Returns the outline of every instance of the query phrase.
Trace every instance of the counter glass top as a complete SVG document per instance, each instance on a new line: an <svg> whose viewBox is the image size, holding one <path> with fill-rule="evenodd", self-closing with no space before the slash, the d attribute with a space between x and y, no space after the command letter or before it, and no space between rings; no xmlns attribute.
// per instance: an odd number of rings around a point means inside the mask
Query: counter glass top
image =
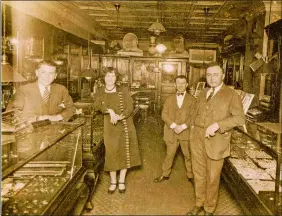
<svg viewBox="0 0 282 216"><path fill-rule="evenodd" d="M9 160L5 161L2 160L2 178L4 178L25 164L39 155L43 152L48 149L73 131L84 123L52 123L52 124L37 128L24 134L16 134L16 142L8 144L10 146L2 146L2 150L8 150L5 152L2 151L3 156L6 154L10 154Z"/></svg>

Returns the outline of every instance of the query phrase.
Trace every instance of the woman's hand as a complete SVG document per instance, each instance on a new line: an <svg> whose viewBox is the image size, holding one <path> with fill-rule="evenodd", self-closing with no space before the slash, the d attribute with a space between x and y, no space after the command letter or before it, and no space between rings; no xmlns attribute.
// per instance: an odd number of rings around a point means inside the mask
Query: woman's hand
<svg viewBox="0 0 282 216"><path fill-rule="evenodd" d="M120 120L124 119L125 117L123 114L119 115L115 113L112 109L109 109L107 110L110 115L111 119L110 122L113 124L115 124Z"/></svg>
<svg viewBox="0 0 282 216"><path fill-rule="evenodd" d="M116 115L118 116L118 120L122 120L126 117L122 114L120 115Z"/></svg>
<svg viewBox="0 0 282 216"><path fill-rule="evenodd" d="M118 120L118 116L117 115L112 109L109 109L107 110L110 115L111 118L110 121L112 124L116 124Z"/></svg>

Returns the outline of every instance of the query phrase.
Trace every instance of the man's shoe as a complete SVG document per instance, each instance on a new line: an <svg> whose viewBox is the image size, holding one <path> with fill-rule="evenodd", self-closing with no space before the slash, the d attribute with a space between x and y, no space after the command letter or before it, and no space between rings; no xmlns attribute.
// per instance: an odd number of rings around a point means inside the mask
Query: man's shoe
<svg viewBox="0 0 282 216"><path fill-rule="evenodd" d="M154 182L157 183L164 182L162 181L167 180L170 178L165 176L161 176L159 177L154 179Z"/></svg>
<svg viewBox="0 0 282 216"><path fill-rule="evenodd" d="M194 178L188 178L188 180L194 187Z"/></svg>
<svg viewBox="0 0 282 216"><path fill-rule="evenodd" d="M206 212L205 210L205 216L213 216L215 214L208 212Z"/></svg>
<svg viewBox="0 0 282 216"><path fill-rule="evenodd" d="M186 215L197 215L202 211L204 210L203 207L194 206L192 210L187 213Z"/></svg>

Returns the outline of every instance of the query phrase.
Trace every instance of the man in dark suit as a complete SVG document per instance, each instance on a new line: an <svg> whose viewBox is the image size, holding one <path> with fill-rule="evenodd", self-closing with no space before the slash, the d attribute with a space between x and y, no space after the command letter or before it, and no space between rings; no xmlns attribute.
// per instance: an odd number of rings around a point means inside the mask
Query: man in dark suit
<svg viewBox="0 0 282 216"><path fill-rule="evenodd" d="M74 114L75 110L72 99L67 89L63 86L58 84L52 83L55 79L57 75L56 70L56 66L53 62L49 61L40 62L36 71L36 75L38 80L35 82L20 86L17 90L15 94L10 102L7 107L7 111L13 109L20 110L19 117L24 120L33 121L49 119L51 121L68 121Z"/></svg>
<svg viewBox="0 0 282 216"><path fill-rule="evenodd" d="M193 183L193 175L192 171L190 150L189 143L189 137L191 124L193 117L195 102L195 98L186 92L186 89L188 85L185 75L180 75L175 78L175 83L177 92L176 95L171 96L167 98L164 104L162 112L162 119L165 123L164 128L164 139L167 148L166 152L166 156L162 166L162 175L154 180L156 183L165 180L169 179L174 158L177 150L180 144L185 160L185 164L187 172L187 177L190 182Z"/></svg>
<svg viewBox="0 0 282 216"><path fill-rule="evenodd" d="M191 130L191 149L193 169L195 184L196 206L186 214L189 215L198 215L201 211L205 211L205 215L213 215L217 203L220 179L221 171L223 166L224 158L230 155L230 141L232 129L235 127L244 125L245 121L242 102L239 95L232 89L224 85L223 81L225 75L221 67L217 64L212 64L207 68L206 75L207 82L210 87L205 89L197 98L196 113L194 125Z"/></svg>

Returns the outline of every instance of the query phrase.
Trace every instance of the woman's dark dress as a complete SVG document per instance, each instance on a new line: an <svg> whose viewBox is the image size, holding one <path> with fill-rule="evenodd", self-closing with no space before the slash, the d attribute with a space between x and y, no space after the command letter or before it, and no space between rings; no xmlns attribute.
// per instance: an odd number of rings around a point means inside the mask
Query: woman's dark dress
<svg viewBox="0 0 282 216"><path fill-rule="evenodd" d="M131 114L132 114L133 110L133 101L126 88L117 87L117 91L112 93L106 93L104 87L98 89L94 97L94 110L100 110L104 115L104 142L106 151L105 156L105 160L104 171L114 171L129 168L135 166L141 165L141 161L137 138L136 132ZM104 112L108 109L112 109L117 114L123 114L125 117L125 119L118 121L116 125L110 123L110 114Z"/></svg>

